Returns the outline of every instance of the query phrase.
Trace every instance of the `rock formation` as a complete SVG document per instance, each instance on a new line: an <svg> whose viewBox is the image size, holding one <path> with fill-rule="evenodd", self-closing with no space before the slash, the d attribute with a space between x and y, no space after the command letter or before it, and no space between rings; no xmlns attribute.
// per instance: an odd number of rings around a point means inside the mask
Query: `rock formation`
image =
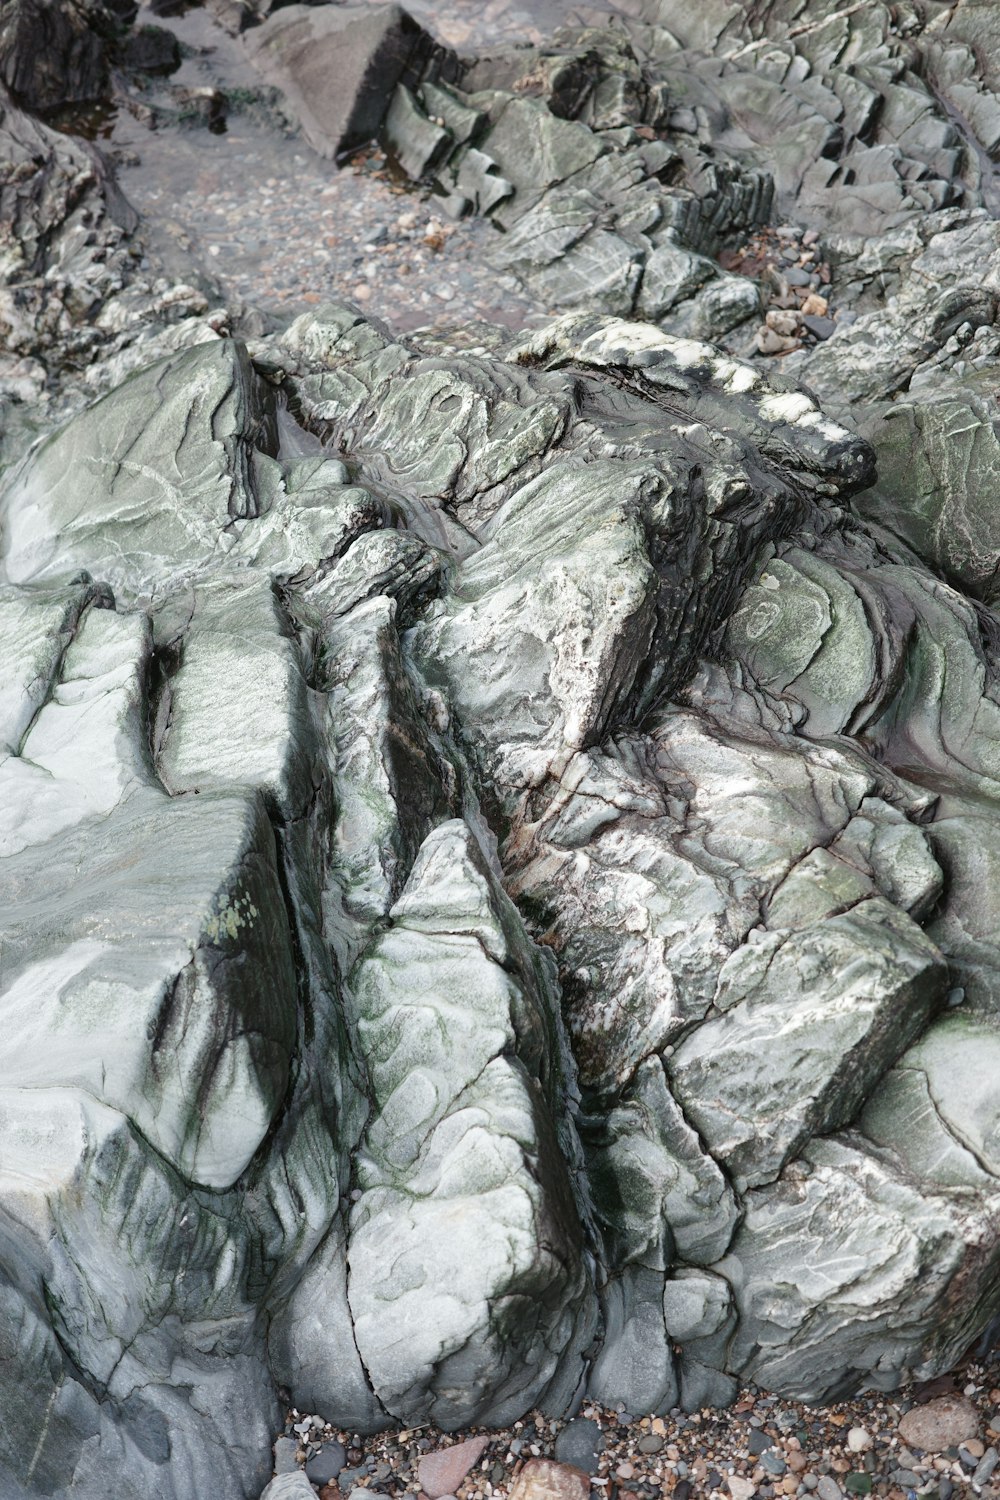
<svg viewBox="0 0 1000 1500"><path fill-rule="evenodd" d="M358 42L356 87L387 66L383 131L403 166L504 227L497 260L548 288L562 315L488 353L442 337L408 341L335 301L264 337L232 339L197 306L141 289L127 250L133 226L100 157L5 103L0 125L20 151L3 185L7 347L42 370L12 400L45 436L0 475L0 1489L6 1497L254 1497L267 1480L280 1390L349 1429L506 1422L533 1406L563 1414L585 1393L637 1413L728 1402L740 1380L814 1400L945 1370L1000 1312L1000 696L995 495L1000 236L990 189L994 78L976 50L992 20L979 8L673 5L625 23L478 60ZM754 341L769 288L717 259L776 216L821 233L840 313L830 338L793 337L781 366ZM336 25L291 6L250 32L249 50L281 60L280 35ZM70 352L107 353L85 406ZM341 99L332 155L356 126ZM785 275L779 311L802 315ZM417 35L392 9L389 33Z"/></svg>

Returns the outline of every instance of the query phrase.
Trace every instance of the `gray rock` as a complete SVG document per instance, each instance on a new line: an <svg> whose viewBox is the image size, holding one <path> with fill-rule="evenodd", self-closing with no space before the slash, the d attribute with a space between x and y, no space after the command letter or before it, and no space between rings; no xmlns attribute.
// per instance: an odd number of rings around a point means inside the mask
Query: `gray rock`
<svg viewBox="0 0 1000 1500"><path fill-rule="evenodd" d="M744 1381L809 1400L928 1377L950 1365L996 1318L997 1060L1000 691L995 640L992 411L1000 262L989 178L958 145L956 111L995 145L987 21L899 37L876 6L800 30L777 3L764 5L765 66L739 8L661 3L659 18L459 63L398 12L290 7L251 32L247 47L330 155L381 130L406 170L502 228L487 253L568 315L474 356L439 332L411 347L343 305L321 308L244 348L191 315L169 330L122 265L129 229L100 158L4 106L3 293L16 401L44 439L0 478L0 784L0 1134L1 1484L5 1494L255 1495L265 1482L278 1390L354 1433L396 1424L503 1425L533 1407L561 1417L589 1398L648 1412L727 1401ZM735 276L715 261L778 205L786 270L800 223L821 226L836 327L765 366L753 354L766 296L790 279ZM89 366L49 421L42 396L70 357ZM790 306L766 312L767 333L800 326ZM317 1482L344 1462L337 1451L310 1460ZM68 421L82 386L105 396Z"/></svg>
<svg viewBox="0 0 1000 1500"><path fill-rule="evenodd" d="M363 6L314 6L297 4L281 7L261 25L246 33L245 44L250 60L267 82L281 91L308 141L322 155L337 159L378 134L397 85L404 77L420 79L435 46L424 30L399 5ZM331 77L336 77L337 87L330 88Z"/></svg>
<svg viewBox="0 0 1000 1500"><path fill-rule="evenodd" d="M802 322L806 329L817 339L824 340L830 337L837 330L837 323L833 318L809 314L802 314Z"/></svg>
<svg viewBox="0 0 1000 1500"><path fill-rule="evenodd" d="M297 1440L285 1437L279 1437L274 1444L274 1468L276 1476L293 1473L298 1470L298 1464L296 1460L299 1444Z"/></svg>
<svg viewBox="0 0 1000 1500"><path fill-rule="evenodd" d="M313 1483L321 1486L337 1479L346 1464L346 1451L341 1443L333 1441L323 1443L318 1452L308 1459L305 1468L307 1478Z"/></svg>
<svg viewBox="0 0 1000 1500"><path fill-rule="evenodd" d="M867 423L869 431L877 432L879 447L879 483L859 507L860 513L900 538L928 564L953 579L958 586L992 604L997 596L995 516L989 501L1000 454L987 402L980 394L934 391L933 400L925 399L876 409Z"/></svg>
<svg viewBox="0 0 1000 1500"><path fill-rule="evenodd" d="M402 894L389 913L393 923L359 962L351 976L352 1021L363 1041L377 1113L362 1145L361 1195L351 1215L349 1298L359 1352L388 1406L410 1423L431 1419L457 1427L535 1404L568 1363L577 1366L570 1383L576 1386L593 1326L592 1293L578 1247L580 1237L562 1159L550 1154L557 1133L529 1079L548 1076L556 1085L558 1058L549 1054L553 1022L546 970L517 936L517 921L467 826L455 821L442 824L423 844ZM515 1295L533 1300L534 1316L525 1316L515 1343L493 1326L489 1308ZM415 1331L403 1346L394 1332L401 1321ZM441 1385L427 1381L431 1369L444 1371ZM410 1269L402 1280L388 1269L405 1264ZM544 1244L534 1225L547 1224Z"/></svg>
<svg viewBox="0 0 1000 1500"><path fill-rule="evenodd" d="M433 123L422 110L408 89L400 83L395 89L382 128L382 139L405 173L416 181L422 179L440 159L453 143L450 133Z"/></svg>
<svg viewBox="0 0 1000 1500"><path fill-rule="evenodd" d="M278 1475L269 1483L261 1493L260 1500L311 1500L315 1500L315 1490L302 1470L297 1472Z"/></svg>
<svg viewBox="0 0 1000 1500"><path fill-rule="evenodd" d="M131 33L122 49L122 61L124 66L139 72L164 74L174 72L181 64L181 51L177 36L163 27L144 25Z"/></svg>
<svg viewBox="0 0 1000 1500"><path fill-rule="evenodd" d="M937 950L912 922L877 897L842 915L829 917L798 935L737 949L719 976L725 1015L704 1022L693 1036L680 1044L668 1065L672 1086L682 1108L715 1158L725 1164L739 1188L773 1179L807 1139L847 1124L877 1079L924 1027L944 993L947 977Z"/></svg>
<svg viewBox="0 0 1000 1500"><path fill-rule="evenodd" d="M605 1445L602 1430L596 1422L586 1418L576 1418L567 1424L557 1436L554 1450L555 1458L560 1462L581 1469L590 1474L597 1473L600 1455Z"/></svg>
<svg viewBox="0 0 1000 1500"><path fill-rule="evenodd" d="M16 107L5 86L0 82L0 313L5 353L44 361L40 385L44 385L45 367L57 369L83 349L100 346L108 336L95 325L110 300L135 276L126 250L138 218L117 187L111 166L96 147L55 131ZM82 14L71 7L44 6L44 14L53 18L72 16L82 23ZM16 24L20 7L15 4L0 14L0 39L5 23ZM28 48L32 68L45 55ZM0 450L4 464L12 456Z"/></svg>

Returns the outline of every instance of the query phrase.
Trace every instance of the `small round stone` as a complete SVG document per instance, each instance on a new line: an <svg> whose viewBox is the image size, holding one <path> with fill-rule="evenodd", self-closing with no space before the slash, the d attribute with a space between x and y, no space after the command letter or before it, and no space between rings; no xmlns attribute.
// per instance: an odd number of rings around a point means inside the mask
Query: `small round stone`
<svg viewBox="0 0 1000 1500"><path fill-rule="evenodd" d="M602 1429L595 1421L585 1418L578 1418L571 1421L556 1438L554 1449L555 1458L560 1462L580 1469L589 1474L596 1474L600 1457L605 1445Z"/></svg>
<svg viewBox="0 0 1000 1500"><path fill-rule="evenodd" d="M306 1477L315 1484L324 1485L337 1478L345 1467L347 1458L346 1451L342 1444L337 1441L322 1443L317 1453L309 1459L306 1465Z"/></svg>

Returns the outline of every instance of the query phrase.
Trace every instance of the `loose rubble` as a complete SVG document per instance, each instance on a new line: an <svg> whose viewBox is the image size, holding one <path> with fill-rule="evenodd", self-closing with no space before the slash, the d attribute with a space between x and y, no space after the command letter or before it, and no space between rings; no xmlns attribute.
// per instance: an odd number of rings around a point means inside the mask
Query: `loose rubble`
<svg viewBox="0 0 1000 1500"><path fill-rule="evenodd" d="M545 1500L581 1495L583 1500L652 1500L660 1496L685 1500L760 1500L817 1495L826 1500L869 1495L894 1500L931 1496L938 1500L994 1500L1000 1440L1000 1392L993 1385L998 1365L967 1365L946 1394L918 1390L818 1408L745 1388L729 1410L672 1411L660 1417L641 1417L584 1403L580 1414L566 1422L532 1412L503 1430L482 1434L480 1460L454 1491L457 1500L505 1500L531 1494ZM319 1489L321 1500L376 1494L423 1494L419 1477L430 1458L446 1458L455 1439L428 1426L370 1437L335 1431L319 1417L303 1417L292 1409L278 1444L296 1444L295 1461L301 1468L319 1445L338 1440L352 1451L354 1463L347 1477ZM934 1442L925 1449L915 1440L919 1434Z"/></svg>

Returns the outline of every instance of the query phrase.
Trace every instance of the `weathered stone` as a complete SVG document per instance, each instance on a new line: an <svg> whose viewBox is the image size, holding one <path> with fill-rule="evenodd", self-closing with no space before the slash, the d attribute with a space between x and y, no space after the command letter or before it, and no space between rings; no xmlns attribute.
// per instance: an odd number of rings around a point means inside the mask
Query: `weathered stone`
<svg viewBox="0 0 1000 1500"><path fill-rule="evenodd" d="M1 1489L96 1495L258 1494L269 1469L278 1391L355 1433L401 1423L504 1424L531 1407L560 1416L588 1397L648 1413L729 1401L741 1380L810 1400L937 1374L991 1326L997 1312L1000 767L992 493L1000 254L990 153L999 141L990 18L939 25L857 6L813 26L812 7L658 4L657 16L460 62L398 12L258 3L229 15L320 149L335 155L381 131L407 173L435 184L447 212L491 215L476 245L566 317L473 355L467 329L406 345L350 308L330 304L243 348L195 286L137 290L125 213L101 157L4 105L1 258L6 456L44 438L1 482L0 901L4 915L0 1061ZM517 1483L588 1485L546 1463Z"/></svg>
<svg viewBox="0 0 1000 1500"><path fill-rule="evenodd" d="M488 1437L474 1437L449 1447L426 1454L419 1460L418 1477L422 1490L433 1500L455 1493L461 1482L478 1461L488 1444Z"/></svg>
<svg viewBox="0 0 1000 1500"><path fill-rule="evenodd" d="M978 1435L980 1428L979 1413L968 1398L956 1395L938 1397L924 1404L914 1406L900 1418L899 1433L906 1443L921 1450L937 1453Z"/></svg>
<svg viewBox="0 0 1000 1500"><path fill-rule="evenodd" d="M311 1500L315 1500L315 1490L303 1471L278 1475L266 1486L261 1495L260 1500Z"/></svg>
<svg viewBox="0 0 1000 1500"><path fill-rule="evenodd" d="M426 32L399 5L365 6L315 6L295 4L284 6L246 35L245 44L251 61L268 83L281 90L308 141L321 155L337 158L375 137L394 96L394 90L405 75L418 80L434 49Z"/></svg>
<svg viewBox="0 0 1000 1500"><path fill-rule="evenodd" d="M455 1427L529 1406L557 1381L576 1387L593 1324L592 1294L579 1252L579 1228L553 1120L547 1118L546 1096L528 1081L539 1077L558 1089L558 1057L552 1054L551 978L517 933L517 920L467 827L451 821L425 839L403 893L390 912L392 924L360 961L351 977L352 1019L367 1055L370 1085L379 1110L362 1144L359 1198L352 1212L349 1295L358 1349L386 1404L410 1422L433 1420ZM516 1340L494 1320L512 1298L521 1309ZM401 1320L414 1331L403 1346L394 1331ZM427 1383L431 1367L447 1372L440 1386ZM409 1269L402 1280L385 1272L403 1264Z"/></svg>
<svg viewBox="0 0 1000 1500"><path fill-rule="evenodd" d="M932 567L938 569L971 594L993 604L997 596L997 538L995 514L991 501L1000 467L1000 448L988 403L979 395L935 392L933 401L903 402L874 410L865 420L869 431L877 433L879 448L879 482L859 508L863 515L894 533Z"/></svg>
<svg viewBox="0 0 1000 1500"><path fill-rule="evenodd" d="M173 33L161 27L147 25L137 29L128 38L122 50L122 62L124 66L139 72L154 73L171 73L181 65L181 55L180 44Z"/></svg>
<svg viewBox="0 0 1000 1500"><path fill-rule="evenodd" d="M545 1459L530 1459L518 1475L511 1488L512 1500L586 1500L590 1490L587 1473L564 1464Z"/></svg>
<svg viewBox="0 0 1000 1500"><path fill-rule="evenodd" d="M939 954L914 924L875 897L841 916L828 917L797 935L739 950L721 971L718 1001L726 1014L705 1022L677 1048L669 1063L671 1083L681 1105L714 1156L726 1165L739 1187L769 1181L811 1136L824 1134L848 1122L886 1068L925 1027L936 1002L943 998L947 974Z"/></svg>
<svg viewBox="0 0 1000 1500"><path fill-rule="evenodd" d="M135 0L74 0L70 5L48 0L4 0L0 10L0 77L21 105L31 110L44 110L74 102L100 99L108 93L110 64L115 42L136 15Z"/></svg>

